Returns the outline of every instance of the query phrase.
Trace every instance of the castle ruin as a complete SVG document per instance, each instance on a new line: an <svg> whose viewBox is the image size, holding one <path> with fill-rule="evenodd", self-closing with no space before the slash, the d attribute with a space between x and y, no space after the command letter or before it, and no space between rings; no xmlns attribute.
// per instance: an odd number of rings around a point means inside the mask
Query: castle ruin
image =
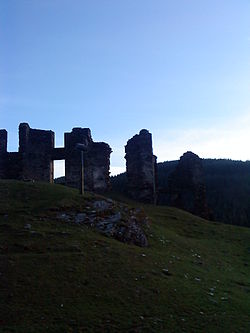
<svg viewBox="0 0 250 333"><path fill-rule="evenodd" d="M207 203L206 196L206 189L202 161L199 156L189 151L182 155L174 171L170 174L168 183L169 189L169 200L168 205L176 207L192 213L193 214L207 219L211 218Z"/></svg>
<svg viewBox="0 0 250 333"><path fill-rule="evenodd" d="M65 147L61 148L55 148L55 136L54 131L33 129L26 123L19 124L19 148L18 152L7 152L7 130L0 130L0 179L9 179L30 180L43 181L52 183L54 179L54 173L53 160L65 160L65 181L68 186L79 188L81 180L81 153L76 149L76 145L80 143L85 147L84 158L84 183L86 190L90 191L101 192L108 190L110 187L110 179L109 174L111 149L108 144L101 142L93 142L90 129L86 128L73 128L71 132L64 134Z"/></svg>
<svg viewBox="0 0 250 333"><path fill-rule="evenodd" d="M27 123L20 123L19 128L19 147L18 152L7 152L8 132L4 129L0 130L0 179L34 180L53 183L54 179L54 160L65 160L65 185L76 188L81 188L82 176L82 155L77 146L83 146L84 186L87 191L98 192L104 192L110 189L110 178L109 174L111 147L105 142L94 142L89 128L73 128L71 132L64 134L64 147L55 148L55 135L53 131L47 130L32 129ZM125 150L127 186L128 194L132 199L146 203L157 204L157 157L153 154L152 141L152 135L147 129L143 129L128 141ZM206 199L206 192L201 158L191 152L187 152L181 158L176 168L169 176L166 204L180 208L207 219L211 218Z"/></svg>
<svg viewBox="0 0 250 333"><path fill-rule="evenodd" d="M153 155L152 142L152 134L148 130L144 129L140 131L140 133L136 135L128 141L126 147L125 145L126 170L128 186L128 190L129 194L133 199L147 203L156 203L156 199L157 176L156 172L157 168L157 158Z"/></svg>

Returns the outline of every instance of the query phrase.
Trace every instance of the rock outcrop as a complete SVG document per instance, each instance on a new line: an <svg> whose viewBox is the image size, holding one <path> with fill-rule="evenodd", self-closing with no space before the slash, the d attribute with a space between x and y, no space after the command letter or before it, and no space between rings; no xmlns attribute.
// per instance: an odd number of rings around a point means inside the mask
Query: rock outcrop
<svg viewBox="0 0 250 333"><path fill-rule="evenodd" d="M153 155L152 142L152 135L146 129L142 129L140 133L136 135L128 141L125 148L126 168L126 172L128 184L128 190L129 194L133 199L147 203L156 203L157 184L156 179L156 169L157 165L156 162L157 158Z"/></svg>
<svg viewBox="0 0 250 333"><path fill-rule="evenodd" d="M206 197L206 190L204 180L203 169L202 162L198 155L188 151L181 157L178 164L176 168L173 172L169 177L169 204L176 207L187 211L204 218L209 219L210 216L207 204Z"/></svg>
<svg viewBox="0 0 250 333"><path fill-rule="evenodd" d="M121 242L142 247L148 247L148 240L144 230L149 228L149 220L142 209L130 209L125 205L116 203L112 200L103 198L102 200L97 200L90 202L85 210L80 212L74 211L68 211L57 213L57 219L70 223L91 228L101 233L106 236L111 237Z"/></svg>

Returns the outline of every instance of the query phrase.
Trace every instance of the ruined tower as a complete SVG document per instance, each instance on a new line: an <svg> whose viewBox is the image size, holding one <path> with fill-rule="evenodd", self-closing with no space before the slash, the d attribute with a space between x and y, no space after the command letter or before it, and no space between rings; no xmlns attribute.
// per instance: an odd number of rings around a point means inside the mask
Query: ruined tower
<svg viewBox="0 0 250 333"><path fill-rule="evenodd" d="M199 156L189 151L184 154L180 159L176 168L173 172L169 177L169 204L176 207L190 212L194 214L204 218L209 219L209 212L206 199L206 191L204 179L203 169L202 162Z"/></svg>
<svg viewBox="0 0 250 333"><path fill-rule="evenodd" d="M81 144L85 147L84 152L84 181L86 190L93 191L105 191L109 189L110 185L110 179L109 174L111 149L108 144L102 142L98 143L92 141L90 128L73 128L72 132L68 133L65 133L65 175L66 185L74 187L78 187L81 170L80 154L76 147L79 142Z"/></svg>
<svg viewBox="0 0 250 333"><path fill-rule="evenodd" d="M27 123L21 123L19 126L19 152L22 156L22 178L26 179L30 179L48 182L53 182L53 168L52 153L54 146L54 132L46 130L31 129Z"/></svg>
<svg viewBox="0 0 250 333"><path fill-rule="evenodd" d="M142 129L140 133L136 135L128 141L125 148L126 168L129 195L134 199L140 201L148 203L156 203L156 162L157 158L153 155L152 142L152 136L147 129Z"/></svg>

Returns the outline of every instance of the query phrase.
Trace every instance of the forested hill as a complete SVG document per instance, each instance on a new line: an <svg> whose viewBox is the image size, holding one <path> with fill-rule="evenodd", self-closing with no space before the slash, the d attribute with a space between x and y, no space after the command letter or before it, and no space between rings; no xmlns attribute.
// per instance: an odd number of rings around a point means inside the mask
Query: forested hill
<svg viewBox="0 0 250 333"><path fill-rule="evenodd" d="M250 161L245 162L222 159L203 159L203 166L204 170L208 204L213 214L215 220L230 224L245 226L250 226ZM178 162L179 161L169 161L158 164L158 171L159 193L160 204L166 204L164 194L166 193L168 185L168 177L175 168ZM116 177L112 177L112 185L114 190L126 193L126 174L122 174Z"/></svg>

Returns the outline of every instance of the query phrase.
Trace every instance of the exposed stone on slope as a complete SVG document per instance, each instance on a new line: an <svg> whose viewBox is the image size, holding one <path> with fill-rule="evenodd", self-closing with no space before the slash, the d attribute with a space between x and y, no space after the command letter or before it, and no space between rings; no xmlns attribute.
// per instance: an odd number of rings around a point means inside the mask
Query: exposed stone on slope
<svg viewBox="0 0 250 333"><path fill-rule="evenodd" d="M68 211L58 213L57 218L65 222L78 224L93 228L105 235L116 239L122 242L139 246L144 247L148 246L148 241L143 229L143 227L148 227L149 223L147 218L141 209L133 209L129 210L128 207L122 204L116 205L112 200L109 199L105 200L98 200L91 202L84 212Z"/></svg>

